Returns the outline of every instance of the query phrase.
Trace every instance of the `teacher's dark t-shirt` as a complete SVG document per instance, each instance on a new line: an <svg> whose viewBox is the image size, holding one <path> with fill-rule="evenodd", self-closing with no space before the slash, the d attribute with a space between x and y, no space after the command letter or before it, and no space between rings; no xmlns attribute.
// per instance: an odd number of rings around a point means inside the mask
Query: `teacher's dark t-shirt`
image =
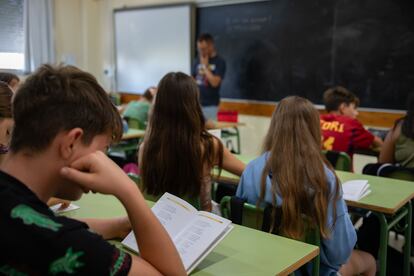
<svg viewBox="0 0 414 276"><path fill-rule="evenodd" d="M198 57L197 57L194 63L192 71L192 75L195 79L199 88L200 92L200 98L202 106L218 106L220 101L220 88L221 84L217 87L212 87L208 81L203 71L202 66ZM215 57L209 59L209 67L212 73L217 76L220 76L223 81L224 78L226 67L225 61L220 56L216 55Z"/></svg>
<svg viewBox="0 0 414 276"><path fill-rule="evenodd" d="M18 180L4 172L0 172L0 266L0 275L66 275L70 274L77 275L127 275L131 265L131 256L110 244L100 236L90 231L85 223L62 216L56 216L34 193Z"/></svg>

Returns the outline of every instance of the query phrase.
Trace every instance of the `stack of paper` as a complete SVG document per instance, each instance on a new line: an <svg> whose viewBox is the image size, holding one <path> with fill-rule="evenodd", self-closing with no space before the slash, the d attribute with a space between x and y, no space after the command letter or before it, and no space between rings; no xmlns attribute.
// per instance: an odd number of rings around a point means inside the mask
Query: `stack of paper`
<svg viewBox="0 0 414 276"><path fill-rule="evenodd" d="M371 192L368 180L352 180L346 182L342 184L343 193L343 197L345 200L356 201L357 201L369 194Z"/></svg>

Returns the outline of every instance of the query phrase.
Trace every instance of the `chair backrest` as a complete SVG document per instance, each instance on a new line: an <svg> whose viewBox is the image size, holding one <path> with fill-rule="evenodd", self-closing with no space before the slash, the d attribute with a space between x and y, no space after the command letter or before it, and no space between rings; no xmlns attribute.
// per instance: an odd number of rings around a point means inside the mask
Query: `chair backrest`
<svg viewBox="0 0 414 276"><path fill-rule="evenodd" d="M132 173L127 173L128 177L136 183L143 195L146 200L149 200L154 202L158 201L158 199L163 195L156 195L158 196L147 194L145 191L144 193L142 181L140 176ZM185 197L181 197L181 198L189 203L199 210L200 208L200 203L199 198L190 197L184 196Z"/></svg>
<svg viewBox="0 0 414 276"><path fill-rule="evenodd" d="M363 169L363 174L366 174L378 176L391 178L410 181L414 181L414 169L412 168L407 168L388 163L371 163L366 165L365 165Z"/></svg>
<svg viewBox="0 0 414 276"><path fill-rule="evenodd" d="M330 163L331 163L335 170L347 171L352 172L352 161L350 157L347 153L343 152L324 150L322 150L322 152Z"/></svg>
<svg viewBox="0 0 414 276"><path fill-rule="evenodd" d="M126 122L127 120L128 126L129 128L136 129L145 130L146 128L146 124L143 122L137 119L129 117L125 117Z"/></svg>
<svg viewBox="0 0 414 276"><path fill-rule="evenodd" d="M267 205L266 208L258 208L254 205L250 204L235 196L226 196L222 198L220 205L222 216L229 219L234 223L242 225L251 228L267 232L269 232L270 224L271 204ZM319 229L312 229L307 232L303 241L310 244L320 247L321 242ZM312 275L319 275L320 257L319 254L312 262ZM281 212L281 208L276 208L276 216L280 218ZM280 226L280 220L275 224ZM306 274L306 271L302 271L302 274ZM273 231L274 235L279 233Z"/></svg>

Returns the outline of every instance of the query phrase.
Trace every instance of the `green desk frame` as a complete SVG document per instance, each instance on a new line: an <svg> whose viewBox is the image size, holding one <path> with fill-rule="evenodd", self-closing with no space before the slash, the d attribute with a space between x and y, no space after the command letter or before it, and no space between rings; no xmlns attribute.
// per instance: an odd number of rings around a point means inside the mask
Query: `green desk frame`
<svg viewBox="0 0 414 276"><path fill-rule="evenodd" d="M401 208L399 212L394 216L385 216L383 213L375 212L372 213L377 216L380 222L380 246L378 256L380 266L379 271L379 275L386 275L387 253L389 231L399 222L405 219L404 231L405 239L405 245L409 245L404 247L404 262L403 275L410 276L410 265L411 245L412 213L412 209L411 202L408 202L405 206Z"/></svg>
<svg viewBox="0 0 414 276"><path fill-rule="evenodd" d="M404 222L403 227L406 241L404 243L410 246L404 246L404 264L403 275L410 275L411 234L412 224L412 208L411 201L414 196L414 184L413 182L394 179L353 173L340 171L335 171L342 182L358 179L365 179L369 182L373 192L365 197L358 201L346 201L348 206L369 210L379 219L380 225L380 245L378 254L379 264L379 275L386 275L387 253L389 231L400 222Z"/></svg>

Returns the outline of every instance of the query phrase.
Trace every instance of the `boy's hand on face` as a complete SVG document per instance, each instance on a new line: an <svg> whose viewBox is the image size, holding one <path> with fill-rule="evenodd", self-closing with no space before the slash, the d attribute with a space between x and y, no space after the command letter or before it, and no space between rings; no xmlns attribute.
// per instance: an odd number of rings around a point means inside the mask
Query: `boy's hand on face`
<svg viewBox="0 0 414 276"><path fill-rule="evenodd" d="M114 195L119 198L122 195L129 192L133 189L138 190L135 183L127 176L121 168L120 168L101 151L98 151L84 156L76 160L68 167L63 167L60 172L62 176L78 184L83 188L85 192L90 191L106 194Z"/></svg>
<svg viewBox="0 0 414 276"><path fill-rule="evenodd" d="M209 59L208 55L201 55L200 59L200 63L207 67L209 64Z"/></svg>

